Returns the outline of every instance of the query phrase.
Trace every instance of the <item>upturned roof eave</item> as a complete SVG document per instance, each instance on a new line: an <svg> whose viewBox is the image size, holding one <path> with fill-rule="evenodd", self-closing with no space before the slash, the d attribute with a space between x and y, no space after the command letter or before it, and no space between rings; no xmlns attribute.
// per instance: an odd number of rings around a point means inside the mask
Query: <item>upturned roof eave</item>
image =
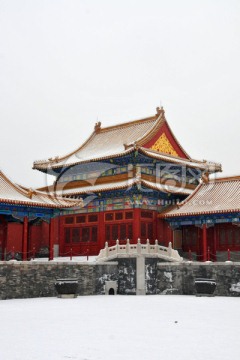
<svg viewBox="0 0 240 360"><path fill-rule="evenodd" d="M64 156L58 157L60 156L55 156L54 158L50 158L47 160L42 160L34 161L32 169L40 170L41 171L43 169L47 169L50 164L52 168L55 165L51 165L55 162L57 164L60 162L62 162L72 156L79 151L93 138L96 133L97 132L93 131L84 143L79 147L73 151Z"/></svg>
<svg viewBox="0 0 240 360"><path fill-rule="evenodd" d="M77 202L70 199L65 199L55 198L55 200L52 199L50 200L54 202L51 204L42 202L34 201L36 200L31 201L17 200L5 198L0 198L0 204L13 205L22 206L20 207L28 206L26 207L46 208L59 209L70 208L75 207ZM63 202L65 203L61 203L61 201Z"/></svg>
<svg viewBox="0 0 240 360"><path fill-rule="evenodd" d="M157 115L145 118L131 121L125 123L121 123L116 125L100 128L98 132L95 127L95 129L94 130L84 143L79 147L73 151L64 156L58 157L60 156L57 156L48 160L43 160L35 161L32 168L37 170L44 171L51 164L51 168L55 168L59 167L57 163L62 162L77 153L85 147L98 133L102 133L108 131L119 128L126 127L145 121L145 122L150 121L155 119L157 120L156 116ZM124 143L123 146L124 148Z"/></svg>
<svg viewBox="0 0 240 360"><path fill-rule="evenodd" d="M76 200L73 204L69 205L70 204L64 205L60 203L58 204L47 204L35 202L30 202L22 200L17 200L7 199L3 198L2 200L0 197L0 204L5 205L14 205L22 207L40 208L57 209L61 210L62 209L66 209L74 207L76 207Z"/></svg>
<svg viewBox="0 0 240 360"><path fill-rule="evenodd" d="M137 149L139 151L145 155L152 157L150 158L159 159L165 161L169 161L169 162L188 166L192 168L198 168L202 170L205 170L212 166L213 166L217 169L211 173L222 171L220 164L213 163L203 162L196 160L191 159L191 160L173 156L168 154L157 152L153 150L147 148L141 147L136 147L135 145L131 145L128 149L117 153L104 156L97 157L90 159L81 160L66 164L55 164L51 165L50 163L43 165L36 165L32 168L46 173L49 171L62 168L75 166L81 164L85 164L91 162L95 162L124 156L129 154Z"/></svg>
<svg viewBox="0 0 240 360"><path fill-rule="evenodd" d="M230 208L231 204L227 203L226 205L220 199L218 205L221 209L214 209L214 205L211 206L211 209L206 209L201 211L200 209L194 209L194 205L191 205L194 200L198 202L201 201L205 201L207 192L205 188L209 186L214 186L214 184L221 186L221 182L223 184L227 183L240 182L240 176L236 176L234 177L227 177L220 179L211 180L207 183L202 182L198 186L193 192L190 196L180 203L173 209L159 216L165 218L174 218L194 216L208 215L230 213L240 213L240 207L238 207L239 200L237 203L237 208L235 203L232 208ZM232 192L236 190L230 188L230 197L232 196ZM225 194L228 192L225 190ZM203 196L201 195L203 190Z"/></svg>
<svg viewBox="0 0 240 360"><path fill-rule="evenodd" d="M192 217L204 215L224 214L233 213L240 213L240 208L236 208L238 209L231 209L213 210L198 212L190 212L174 214L170 214L166 213L161 215L160 213L159 216L159 217L166 218L171 218L188 217Z"/></svg>
<svg viewBox="0 0 240 360"><path fill-rule="evenodd" d="M167 158L173 163L179 164L182 165L186 165L193 168L199 168L203 170L205 170L211 166L216 167L216 171L212 172L213 173L222 171L221 164L213 163L191 159L187 159L168 154L158 152L154 150L142 147L139 147L138 150L144 154L149 155L153 158L158 159L162 159Z"/></svg>
<svg viewBox="0 0 240 360"><path fill-rule="evenodd" d="M177 204L174 208L173 210L173 207L170 211L170 215L168 212L165 212L161 214L159 214L159 217L165 218L169 216L169 217L171 216L171 212L177 210L175 209L179 209L185 205L187 205L191 199L195 196L196 193L198 193L199 189L202 187L203 183L199 183L197 187L193 190L192 194L191 194L185 199L181 202Z"/></svg>
<svg viewBox="0 0 240 360"><path fill-rule="evenodd" d="M9 199L4 198L0 198L0 204L13 205L21 206L22 207L26 206L27 207L45 208L59 208L59 206L55 205L39 203L24 201Z"/></svg>
<svg viewBox="0 0 240 360"><path fill-rule="evenodd" d="M98 192L105 192L115 190L119 190L126 189L133 186L138 185L142 185L150 189L161 192L168 193L173 193L183 195L188 195L187 193L181 190L181 188L175 187L170 187L175 189L171 191L169 188L164 188L164 184L161 189L160 189L158 185L142 179L140 180L136 178L133 179L124 181L124 184L121 184L121 182L116 182L112 183L112 186L107 187L108 184L102 185L102 188L100 185L96 190L92 185L92 189L86 190L80 188L69 192L66 190L64 195L62 196L73 196L86 194ZM189 188L188 191L190 191Z"/></svg>
<svg viewBox="0 0 240 360"><path fill-rule="evenodd" d="M95 158L82 160L66 164L60 164L52 165L49 163L45 165L40 165L37 167L35 166L32 168L40 171L44 171L45 169L46 173L48 169L57 169L67 167L71 167L80 164L85 164L91 162L95 162L103 160L111 159L112 158L121 157L125 155L127 155L134 151L134 146L133 146L128 149L121 152L115 153L116 154L111 154L104 156L97 157ZM45 167L40 167L43 166Z"/></svg>
<svg viewBox="0 0 240 360"><path fill-rule="evenodd" d="M0 169L0 176L9 187L16 193L20 194L21 196L26 198L26 200L22 199L23 200L19 200L5 197L0 197L0 203L5 204L10 204L15 205L32 207L51 208L58 208L61 206L59 206L62 200L65 204L61 204L62 207L72 207L72 204L67 204L71 201L60 198L55 197L55 201L58 201L57 205L49 194L38 191L39 190L25 188L12 182ZM32 197L39 197L37 196L43 197L42 201L32 199ZM49 201L50 201L54 202L52 204L45 202L44 203L44 198Z"/></svg>

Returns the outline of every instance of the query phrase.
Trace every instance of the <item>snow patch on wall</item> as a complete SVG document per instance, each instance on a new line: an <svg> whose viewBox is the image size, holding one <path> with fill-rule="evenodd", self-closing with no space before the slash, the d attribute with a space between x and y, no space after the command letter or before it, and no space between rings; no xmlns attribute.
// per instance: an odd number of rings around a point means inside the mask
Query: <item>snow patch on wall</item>
<svg viewBox="0 0 240 360"><path fill-rule="evenodd" d="M240 282L239 282L235 284L231 284L231 286L229 290L229 291L233 292L240 293Z"/></svg>
<svg viewBox="0 0 240 360"><path fill-rule="evenodd" d="M172 275L172 274L173 273L169 272L164 271L164 276L170 281L168 282L173 282Z"/></svg>

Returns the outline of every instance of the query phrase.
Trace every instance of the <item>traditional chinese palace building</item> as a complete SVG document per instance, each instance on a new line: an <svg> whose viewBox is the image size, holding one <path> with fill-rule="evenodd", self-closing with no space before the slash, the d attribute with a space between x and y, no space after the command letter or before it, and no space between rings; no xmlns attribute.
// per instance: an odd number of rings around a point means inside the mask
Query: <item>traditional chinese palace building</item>
<svg viewBox="0 0 240 360"><path fill-rule="evenodd" d="M51 158L46 161L36 161L32 168L55 176L56 180L52 186L40 190L65 198L82 199L84 206L80 208L61 210L59 225L59 253L63 256L71 252L75 255L86 254L97 255L107 240L110 245L115 245L117 239L124 244L128 238L132 242L137 242L138 238L152 242L157 238L162 245L168 245L168 242L173 240L173 233L171 223L159 217L162 212L187 198L198 186L202 177L221 171L221 165L205 161L199 161L191 158L176 139L166 119L163 108L157 108L156 115L143 119L104 128L101 127L101 123L97 123L92 134L79 148L66 156Z"/></svg>
<svg viewBox="0 0 240 360"><path fill-rule="evenodd" d="M209 180L216 173L221 171L221 164L192 159L183 148L174 135L166 119L163 108L157 108L156 115L146 118L103 128L100 122L95 124L94 130L88 139L76 150L62 157L58 156L47 160L34 162L33 168L55 177L54 184L37 190L27 189L13 183L1 172L0 177L0 251L2 259L10 258L12 252L18 253L20 259L26 260L36 255L40 256L46 254L52 259L54 254L62 256L77 255L97 255L107 241L110 246L115 245L118 239L120 244L125 244L128 238L132 244L140 238L142 242L149 240L151 244L157 239L161 245L168 246L170 240L183 256L201 260L226 260L227 253L240 251L240 177Z"/></svg>

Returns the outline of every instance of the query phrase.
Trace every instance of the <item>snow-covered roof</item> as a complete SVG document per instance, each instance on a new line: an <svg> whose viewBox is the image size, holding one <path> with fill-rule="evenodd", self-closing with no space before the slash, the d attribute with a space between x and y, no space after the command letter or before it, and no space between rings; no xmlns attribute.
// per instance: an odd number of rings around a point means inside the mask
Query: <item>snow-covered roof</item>
<svg viewBox="0 0 240 360"><path fill-rule="evenodd" d="M192 194L193 190L170 185L166 185L155 182L146 181L146 180L135 177L135 178L125 180L121 181L117 181L106 183L94 185L90 185L86 186L67 189L56 190L55 193L60 196L73 196L77 195L88 194L98 192L103 192L112 190L129 189L134 185L138 185L146 187L150 189L159 191L163 192L180 194L187 195Z"/></svg>
<svg viewBox="0 0 240 360"><path fill-rule="evenodd" d="M133 146L137 141L145 136L160 122L161 114L157 117L155 116L147 118L104 128L101 128L101 125L96 124L94 131L85 143L73 152L63 157L56 157L52 159L34 162L33 168L41 170L50 166L52 168L56 168L68 165L71 165L92 160L99 160L114 156L124 155L131 152Z"/></svg>
<svg viewBox="0 0 240 360"><path fill-rule="evenodd" d="M25 189L14 183L0 170L0 203L9 204L24 205L34 207L41 207L60 208L76 206L76 202L66 199L62 199L61 197L57 197L40 191L32 189Z"/></svg>
<svg viewBox="0 0 240 360"><path fill-rule="evenodd" d="M178 205L179 206L167 213L163 216L169 218L174 217L194 215L217 213L221 213L240 212L240 176L235 177L221 178L209 181L208 183L204 183L200 184L188 198Z"/></svg>
<svg viewBox="0 0 240 360"><path fill-rule="evenodd" d="M188 167L200 169L206 171L210 173L214 173L218 171L221 171L221 164L215 163L214 162L202 161L191 159L186 159L179 157L174 156L165 154L164 153L160 153L154 150L143 148L145 147L141 147L140 146L139 151L146 155L155 159L158 160L170 163L170 164L174 164L182 166L182 165Z"/></svg>
<svg viewBox="0 0 240 360"><path fill-rule="evenodd" d="M212 172L221 171L221 165L204 161L199 161L191 159L177 140L170 128L166 120L163 108L157 108L157 115L142 119L119 124L103 128L101 127L101 123L97 123L91 136L78 148L72 152L62 157L57 156L47 160L35 161L32 168L45 172L64 167L71 166L92 161L100 161L126 155L138 149L145 155L156 159L200 169ZM152 150L150 143L161 131L165 127L179 151L177 156L164 152Z"/></svg>

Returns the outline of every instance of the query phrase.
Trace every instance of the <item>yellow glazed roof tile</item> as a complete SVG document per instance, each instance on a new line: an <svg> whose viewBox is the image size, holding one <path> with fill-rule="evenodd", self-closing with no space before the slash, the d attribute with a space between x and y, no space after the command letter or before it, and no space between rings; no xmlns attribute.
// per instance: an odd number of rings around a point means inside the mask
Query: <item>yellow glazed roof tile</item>
<svg viewBox="0 0 240 360"><path fill-rule="evenodd" d="M208 183L203 183L199 185L193 193L176 208L164 215L166 218L191 215L209 214L212 213L217 213L240 212L240 175L239 177L219 179L213 180Z"/></svg>

